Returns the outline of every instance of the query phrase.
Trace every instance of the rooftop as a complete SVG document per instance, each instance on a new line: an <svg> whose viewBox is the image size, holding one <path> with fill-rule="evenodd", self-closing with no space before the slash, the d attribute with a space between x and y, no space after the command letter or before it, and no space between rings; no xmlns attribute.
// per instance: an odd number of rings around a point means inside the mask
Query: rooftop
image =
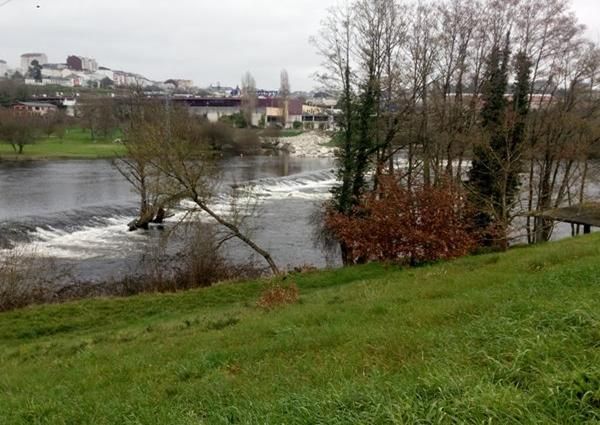
<svg viewBox="0 0 600 425"><path fill-rule="evenodd" d="M56 106L50 103L40 102L19 102L18 105L21 105L31 107L44 107L57 108Z"/></svg>
<svg viewBox="0 0 600 425"><path fill-rule="evenodd" d="M43 67L45 69L62 69L66 68L67 65L65 64L59 63L61 64L52 63L48 63L50 64L44 64Z"/></svg>

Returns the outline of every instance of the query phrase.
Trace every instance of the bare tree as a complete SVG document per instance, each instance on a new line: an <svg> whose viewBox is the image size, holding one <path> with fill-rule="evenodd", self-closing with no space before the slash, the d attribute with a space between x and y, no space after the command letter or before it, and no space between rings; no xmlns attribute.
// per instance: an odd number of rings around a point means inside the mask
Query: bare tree
<svg viewBox="0 0 600 425"><path fill-rule="evenodd" d="M242 77L241 91L242 111L245 120L248 127L251 127L253 124L253 119L257 104L257 99L256 82L254 78L250 72L246 72Z"/></svg>
<svg viewBox="0 0 600 425"><path fill-rule="evenodd" d="M4 111L0 110L0 139L11 145L16 154L23 154L25 146L36 142L41 136L46 125L45 120L41 117L34 114L25 113L24 114L9 110Z"/></svg>
<svg viewBox="0 0 600 425"><path fill-rule="evenodd" d="M118 125L115 102L112 98L104 97L90 97L82 99L78 107L78 112L84 127L90 130L90 136L92 140L96 140L97 136L100 135L107 137L113 134Z"/></svg>
<svg viewBox="0 0 600 425"><path fill-rule="evenodd" d="M148 133L164 124L159 121L165 118L164 107L157 102L145 99L142 92L133 92L124 104L128 121L122 141L126 149L126 155L114 161L114 165L130 184L139 197L140 204L138 218L128 225L131 231L139 229L148 229L150 223L162 223L165 217L166 209L179 200L163 192L161 184L161 176L158 170L153 164L153 153L146 140L153 135Z"/></svg>
<svg viewBox="0 0 600 425"><path fill-rule="evenodd" d="M281 103L282 115L282 124L285 128L289 118L289 102L291 93L291 89L288 72L285 69L281 71L280 80L280 84L279 95Z"/></svg>
<svg viewBox="0 0 600 425"><path fill-rule="evenodd" d="M242 201L238 196L232 196L236 201L229 214L223 213L213 206L219 185L220 175L216 153L196 120L192 119L187 110L172 107L151 109L155 118L147 119L145 109L141 119L139 114L132 117L136 120L132 127L141 133L134 133L132 152L137 156L128 160L131 165L127 169L132 178L130 180L138 192L143 195L141 209L150 211L149 217L159 208L177 203L186 211L186 215L204 214L218 224L227 233L223 240L238 239L264 258L274 274L279 274L279 269L270 254L256 243L245 230L245 222L247 218L238 207Z"/></svg>
<svg viewBox="0 0 600 425"><path fill-rule="evenodd" d="M356 77L353 73L354 60L353 54L356 38L352 24L355 15L350 3L329 8L327 18L323 21L318 37L313 38L312 41L323 59L323 72L316 75L322 85L338 94L342 111L340 123L342 144L338 154L338 176L339 184L334 190L334 208L341 213L350 214L357 200L353 198L352 191L354 152L354 119L356 114L355 103ZM346 265L350 260L348 247L340 242L342 260Z"/></svg>

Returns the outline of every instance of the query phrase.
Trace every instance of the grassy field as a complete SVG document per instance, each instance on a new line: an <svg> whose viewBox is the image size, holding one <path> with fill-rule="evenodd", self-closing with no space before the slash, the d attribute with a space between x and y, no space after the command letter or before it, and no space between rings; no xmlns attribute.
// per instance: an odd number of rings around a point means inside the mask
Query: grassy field
<svg viewBox="0 0 600 425"><path fill-rule="evenodd" d="M410 270L374 265L288 277L300 287L301 303L267 313L255 306L263 284L255 282L176 294L86 301L63 305L37 307L0 315L0 424L223 424L232 423L283 424L418 424L441 423L502 424L600 424L600 235L595 235L535 248L519 248L506 254L481 256Z"/></svg>
<svg viewBox="0 0 600 425"><path fill-rule="evenodd" d="M120 136L115 132L115 137L105 138L99 138L93 141L88 130L72 128L67 130L66 134L62 140L54 136L49 138L45 137L33 144L25 146L23 155L16 155L11 145L4 143L0 143L0 158L11 160L50 159L81 159L114 158L122 155L126 152L122 144L114 143L114 139Z"/></svg>
<svg viewBox="0 0 600 425"><path fill-rule="evenodd" d="M44 137L33 144L26 145L23 154L19 155L15 153L11 145L0 141L0 159L11 160L61 159L107 159L116 158L125 155L125 149L122 144L114 143L114 140L121 136L117 131L113 137L104 138L100 137L92 141L89 130L77 128L68 129L62 140L55 136L49 137ZM279 137L296 137L304 132L300 130L283 130Z"/></svg>

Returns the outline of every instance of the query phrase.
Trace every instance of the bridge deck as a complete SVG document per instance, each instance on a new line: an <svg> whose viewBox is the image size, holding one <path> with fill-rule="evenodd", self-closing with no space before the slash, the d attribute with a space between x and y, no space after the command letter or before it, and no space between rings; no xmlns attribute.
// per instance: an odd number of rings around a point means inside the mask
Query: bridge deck
<svg viewBox="0 0 600 425"><path fill-rule="evenodd" d="M557 221L586 226L586 230L592 227L600 227L600 203L586 203L588 204L577 205L569 207L559 208L547 211L542 214L543 217Z"/></svg>

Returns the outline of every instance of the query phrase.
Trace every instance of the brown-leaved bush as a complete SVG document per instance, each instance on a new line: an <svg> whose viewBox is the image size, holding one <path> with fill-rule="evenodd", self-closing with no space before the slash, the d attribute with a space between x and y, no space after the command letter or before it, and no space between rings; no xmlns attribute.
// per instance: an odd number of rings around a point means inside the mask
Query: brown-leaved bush
<svg viewBox="0 0 600 425"><path fill-rule="evenodd" d="M357 264L372 261L390 261L395 263L415 265L468 255L476 246L477 237L473 231L467 205L460 190L450 185L443 185L432 187L418 187L411 190L404 188L391 176L383 176L378 189L364 196L360 205L356 207L351 215L345 215L331 209L326 215L326 226L348 250L350 259Z"/></svg>
<svg viewBox="0 0 600 425"><path fill-rule="evenodd" d="M296 284L293 283L288 286L276 285L270 287L263 292L257 304L259 307L265 310L272 310L278 307L297 303L300 295L299 290Z"/></svg>

